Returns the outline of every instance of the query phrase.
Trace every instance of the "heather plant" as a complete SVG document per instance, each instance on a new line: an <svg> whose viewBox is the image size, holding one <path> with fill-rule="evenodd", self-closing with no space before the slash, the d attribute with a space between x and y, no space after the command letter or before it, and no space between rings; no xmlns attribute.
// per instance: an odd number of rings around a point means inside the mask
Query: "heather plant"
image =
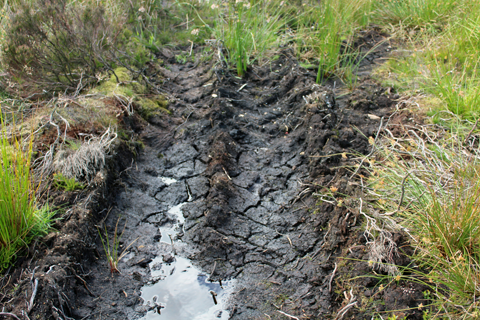
<svg viewBox="0 0 480 320"><path fill-rule="evenodd" d="M11 15L10 26L7 30L2 59L4 67L22 91L16 92L22 95L28 95L39 92L53 94L57 92L78 92L87 86L97 81L96 74L106 69L112 69L112 65L119 59L114 52L120 38L122 18L115 24L106 17L104 8L100 6L88 5L80 6L65 0L37 0L33 1L21 1L16 7L15 13Z"/></svg>

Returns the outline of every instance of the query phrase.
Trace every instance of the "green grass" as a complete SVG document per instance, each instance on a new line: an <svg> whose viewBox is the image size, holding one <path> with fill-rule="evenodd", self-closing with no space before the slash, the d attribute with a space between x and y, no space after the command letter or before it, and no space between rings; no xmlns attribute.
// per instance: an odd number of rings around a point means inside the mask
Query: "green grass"
<svg viewBox="0 0 480 320"><path fill-rule="evenodd" d="M479 91L478 86L480 79L479 69L480 37L480 3L472 1L426 1L412 0L408 1L387 1L382 9L376 12L387 23L398 23L393 28L401 31L406 41L407 49L404 54L387 63L383 68L386 73L390 74L390 79L395 78L394 85L401 91L405 91L409 94L423 93L438 98L442 103L434 107L434 111L448 110L465 118L472 119L478 118L480 109ZM408 28L405 21L409 21Z"/></svg>
<svg viewBox="0 0 480 320"><path fill-rule="evenodd" d="M297 40L300 52L305 52L307 56L313 56L313 61L318 62L317 83L329 77L342 68L344 69L354 65L348 63L341 66L342 56L350 56L354 53L350 47L353 40L354 32L361 27L365 27L370 21L370 17L372 12L372 1L368 0L356 1L349 1L345 0L337 1L329 0L322 2L320 6L314 6L300 18ZM342 44L344 48L342 53Z"/></svg>
<svg viewBox="0 0 480 320"><path fill-rule="evenodd" d="M433 31L442 28L442 23L450 17L457 7L462 1L450 0L381 0L375 2L378 20L383 20L384 23L401 24L412 28L425 27Z"/></svg>
<svg viewBox="0 0 480 320"><path fill-rule="evenodd" d="M430 287L435 297L433 302L438 309L457 319L468 319L480 314L480 304L476 298L480 293L478 284L480 277L480 155L464 144L467 137L449 133L449 129L432 131L425 127L418 127L422 134L416 134L412 131L409 135L396 138L392 136L379 149L376 155L378 161L370 161L371 176L369 180L368 191L370 198L376 200L377 209L384 213L384 228L401 229L408 234L415 249L413 258L419 269L405 271L413 272L423 278L424 283Z"/></svg>
<svg viewBox="0 0 480 320"><path fill-rule="evenodd" d="M64 175L60 173L56 173L55 175L54 173L54 186L58 189L66 191L72 191L84 189L85 187L83 184L76 181L75 178L68 178L64 176Z"/></svg>
<svg viewBox="0 0 480 320"><path fill-rule="evenodd" d="M0 133L0 244L0 269L6 268L13 260L18 251L27 246L35 238L46 234L49 228L53 213L49 211L47 206L39 209L35 195L35 187L31 171L32 145L32 139L25 147L13 134L10 138L1 113L0 115L0 122L2 126Z"/></svg>
<svg viewBox="0 0 480 320"><path fill-rule="evenodd" d="M365 27L369 23L373 8L373 0L351 1L346 0L336 1L331 0L322 1L320 5L314 2L256 1L249 1L245 0L227 4L215 1L211 8L217 18L212 28L212 33L216 40L221 40L227 51L226 58L229 64L235 67L238 75L242 76L250 65L266 56L269 51L277 50L279 46L293 46L304 65L317 65L318 73L317 82L334 75L350 77L349 83L352 78L347 69L352 69L357 65L346 58L342 64L342 57L353 57L356 53L349 48L355 32L358 28Z"/></svg>
<svg viewBox="0 0 480 320"><path fill-rule="evenodd" d="M226 59L230 65L234 66L239 76L243 76L247 69L247 67L256 61L261 61L267 51L277 47L280 43L280 35L285 23L288 18L281 18L279 12L280 7L277 1L268 2L264 1L252 2L246 0L227 3L219 2L215 2L211 7L217 17L212 33L217 40L221 40L227 51Z"/></svg>
<svg viewBox="0 0 480 320"><path fill-rule="evenodd" d="M113 242L111 243L108 233L106 225L104 225L104 237L102 237L102 233L100 232L100 228L97 227L98 231L107 259L111 273L120 273L118 266L119 261L126 255L128 250L138 238L133 241L126 247L120 252L119 251L121 238L125 230L126 222L123 229L120 235L118 227L120 221L119 217L115 226L114 234L113 238Z"/></svg>

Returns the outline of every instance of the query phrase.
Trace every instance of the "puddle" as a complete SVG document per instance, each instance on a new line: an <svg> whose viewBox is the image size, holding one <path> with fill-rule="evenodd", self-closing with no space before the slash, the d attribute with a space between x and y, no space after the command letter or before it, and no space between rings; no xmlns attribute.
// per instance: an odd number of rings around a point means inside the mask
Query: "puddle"
<svg viewBox="0 0 480 320"><path fill-rule="evenodd" d="M161 278L158 282L152 285L143 286L141 297L154 309L147 312L146 316L142 319L147 320L166 319L177 320L192 320L229 319L229 313L226 309L227 298L233 292L234 280L222 282L222 288L218 282L208 282L208 275L195 268L188 259L177 256L175 261L170 264L163 262L162 257L158 257L150 263L151 272L153 278ZM214 302L211 291L215 294L217 304Z"/></svg>
<svg viewBox="0 0 480 320"><path fill-rule="evenodd" d="M235 280L216 282L209 282L209 275L194 267L190 260L182 257L165 254L157 257L149 264L151 275L151 281L141 289L141 296L149 310L142 320L192 320L229 319L229 312L227 308L227 301L234 288ZM171 245L173 240L174 248L171 252L175 252L175 247L181 244L181 240L175 239L177 235L181 230L185 221L181 209L185 202L168 209L168 214L175 219L175 223L168 223L160 227L161 237L161 242ZM162 181L169 185L177 181L173 179L161 177Z"/></svg>

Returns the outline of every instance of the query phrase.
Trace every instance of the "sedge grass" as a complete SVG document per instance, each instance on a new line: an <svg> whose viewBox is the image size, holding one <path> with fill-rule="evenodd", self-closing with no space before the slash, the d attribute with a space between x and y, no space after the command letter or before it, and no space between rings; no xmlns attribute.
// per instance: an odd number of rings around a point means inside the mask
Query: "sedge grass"
<svg viewBox="0 0 480 320"><path fill-rule="evenodd" d="M317 78L317 82L321 82L322 80L331 76L339 69L342 56L350 54L349 49L349 45L356 29L368 25L372 13L373 1L369 0L355 1L355 2L344 0L339 1L327 0L318 5L313 5L296 19L297 23L296 36L297 49L302 60L318 63Z"/></svg>
<svg viewBox="0 0 480 320"><path fill-rule="evenodd" d="M272 49L279 44L279 33L285 22L280 16L279 11L279 4L273 0L272 4L265 1L252 2L248 1L237 1L233 3L226 4L221 2L217 4L212 4L212 9L216 11L218 19L212 31L216 39L222 41L228 51L228 60L229 64L235 66L238 76L243 76L249 65L256 61L261 60L268 50Z"/></svg>
<svg viewBox="0 0 480 320"><path fill-rule="evenodd" d="M400 91L405 91L410 94L415 93L426 94L442 101L433 108L433 113L443 110L448 110L464 118L475 119L480 115L479 85L480 81L480 61L478 57L480 53L480 3L473 1L461 1L409 0L407 1L386 1L382 9L377 9L376 13L390 23L397 23L397 27L391 28L405 28L407 21L411 22L410 27L415 28L416 32L404 30L410 40L408 44L410 50L403 55L390 62L383 68L387 70L385 74L397 76L394 82ZM392 14L402 18L396 19L391 19ZM394 10L400 9L408 11L400 13ZM427 10L434 7L436 10Z"/></svg>
<svg viewBox="0 0 480 320"><path fill-rule="evenodd" d="M31 165L33 141L30 139L27 145L23 146L20 140L15 137L15 132L8 134L3 115L0 113L0 122L2 126L0 133L0 246L0 269L7 267L13 260L15 256L22 247L26 247L32 240L39 236L43 235L48 231L53 213L49 211L47 206L39 208L37 203L35 194L36 190L31 171Z"/></svg>
<svg viewBox="0 0 480 320"><path fill-rule="evenodd" d="M122 236L125 230L126 224L125 222L122 232L119 234L118 225L119 227L120 217L116 222L113 239L109 238L107 228L104 224L104 238L98 227L97 228L107 259L111 274L116 273L120 273L118 266L119 261L128 253L127 251L138 239L138 238L134 240L120 252L119 251L120 244Z"/></svg>
<svg viewBox="0 0 480 320"><path fill-rule="evenodd" d="M368 195L376 201L377 208L371 211L379 210L384 213L375 217L394 222L382 225L394 229L400 229L406 232L411 238L410 244L415 248L414 262L420 267L414 273L421 275L434 293L434 303L439 310L457 319L467 319L480 315L480 303L476 300L480 293L480 216L480 154L472 143L479 137L470 135L464 137L439 127L419 126L410 130L403 137L396 137L387 130L390 134L377 152L376 161L370 160L371 175L367 190Z"/></svg>

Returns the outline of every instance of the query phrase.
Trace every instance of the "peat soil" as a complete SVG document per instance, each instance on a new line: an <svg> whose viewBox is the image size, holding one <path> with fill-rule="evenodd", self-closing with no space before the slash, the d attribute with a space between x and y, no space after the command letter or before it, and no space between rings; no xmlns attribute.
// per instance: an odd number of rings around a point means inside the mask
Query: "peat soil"
<svg viewBox="0 0 480 320"><path fill-rule="evenodd" d="M371 151L370 137L375 138L381 126L392 113L398 96L365 75L351 91L334 82L323 85L315 84L316 73L300 67L296 57L288 50L282 51L276 60L249 70L244 78L235 77L217 58L180 64L175 61L175 52L164 50L160 57L164 63L150 65L150 77L169 98L172 115L154 116L147 122L137 117L124 117L124 122L143 139L145 147L135 160L127 148L120 150L102 187L92 193L96 202L86 197L66 221L60 232L42 243L41 259L30 259L28 267L14 277L18 293L4 294L2 302L6 312L11 312L23 319L22 311L34 319L286 319L332 319L344 311L343 319L370 319L373 312L416 307L417 296L409 291L379 292L375 278L349 282L346 276L371 273L367 263L353 265L355 273L344 271L351 267L342 257L369 260L358 211L338 204L346 196L362 196L357 182L351 179L353 163ZM187 273L190 268L203 273L200 286L208 289L200 301L192 286L191 296L181 296L175 303L161 300L158 296L146 296L147 288L164 283L174 274ZM105 241L104 221L110 241L124 230L119 251L128 246L128 252L118 264L119 273L111 274L97 228ZM386 42L372 50L362 64L364 74L390 50ZM361 300L352 308L342 308L352 301L352 294L385 301L377 310L360 309L366 302ZM176 317L162 316L173 310L194 309L205 303L205 295L212 306L199 313L192 312ZM377 33L366 33L361 41L367 50L384 38ZM219 305L215 306L210 291L217 292ZM413 319L421 316L412 310L407 315ZM197 48L193 51L199 56L204 48Z"/></svg>

